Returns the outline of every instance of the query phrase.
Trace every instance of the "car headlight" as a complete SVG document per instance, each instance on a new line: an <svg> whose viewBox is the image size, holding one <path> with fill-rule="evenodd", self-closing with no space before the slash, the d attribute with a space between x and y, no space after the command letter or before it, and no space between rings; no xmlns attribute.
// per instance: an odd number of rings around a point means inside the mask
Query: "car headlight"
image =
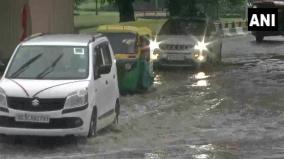
<svg viewBox="0 0 284 159"><path fill-rule="evenodd" d="M155 49L151 55L151 60L157 60L160 55L161 54L160 49Z"/></svg>
<svg viewBox="0 0 284 159"><path fill-rule="evenodd" d="M67 96L66 101L64 107L65 108L73 108L80 107L84 106L88 104L88 93L87 89L83 89L72 93Z"/></svg>
<svg viewBox="0 0 284 159"><path fill-rule="evenodd" d="M194 55L192 55L194 59L198 62L202 62L206 61L207 57L207 53L205 52L201 52L197 50L192 54Z"/></svg>
<svg viewBox="0 0 284 159"><path fill-rule="evenodd" d="M7 102L6 93L5 95L4 89L3 91L0 87L0 107L8 108L6 107L8 107Z"/></svg>
<svg viewBox="0 0 284 159"><path fill-rule="evenodd" d="M204 41L199 42L199 40L196 45L195 44L194 49L202 52L203 51L207 51L208 50L207 45L208 47L209 43L205 43Z"/></svg>
<svg viewBox="0 0 284 159"><path fill-rule="evenodd" d="M276 5L284 5L284 2L282 1L274 1L273 3Z"/></svg>
<svg viewBox="0 0 284 159"><path fill-rule="evenodd" d="M153 55L157 55L161 54L160 49L156 49L153 51Z"/></svg>
<svg viewBox="0 0 284 159"><path fill-rule="evenodd" d="M203 55L199 55L197 59L201 62L203 62L205 60L205 56Z"/></svg>

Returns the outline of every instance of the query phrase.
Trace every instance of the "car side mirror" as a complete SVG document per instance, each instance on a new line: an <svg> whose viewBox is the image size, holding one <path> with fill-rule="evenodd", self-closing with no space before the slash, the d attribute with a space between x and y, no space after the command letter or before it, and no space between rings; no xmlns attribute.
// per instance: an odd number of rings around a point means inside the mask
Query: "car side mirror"
<svg viewBox="0 0 284 159"><path fill-rule="evenodd" d="M99 67L98 71L98 75L101 75L110 73L111 69L111 65L103 65Z"/></svg>

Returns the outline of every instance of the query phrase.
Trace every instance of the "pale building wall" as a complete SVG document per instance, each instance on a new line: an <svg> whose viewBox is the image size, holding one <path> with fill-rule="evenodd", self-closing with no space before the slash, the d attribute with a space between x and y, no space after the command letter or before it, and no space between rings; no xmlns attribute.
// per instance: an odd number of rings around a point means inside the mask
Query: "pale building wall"
<svg viewBox="0 0 284 159"><path fill-rule="evenodd" d="M73 0L1 0L0 11L0 59L4 60L8 60L16 46L20 42L20 38L22 34L21 19L21 15L23 7L27 3L29 6L31 15L30 16L30 22L28 30L29 30L28 34L41 32L48 33L73 33L74 22L73 13Z"/></svg>
<svg viewBox="0 0 284 159"><path fill-rule="evenodd" d="M16 45L20 42L20 38L22 33L21 20L21 14L23 6L28 3L28 0L1 0L0 11L0 59L4 60L4 61L8 60L8 59L12 53Z"/></svg>
<svg viewBox="0 0 284 159"><path fill-rule="evenodd" d="M71 0L30 0L30 4L32 19L32 32L35 33L43 32L46 33L73 33L74 26L73 9L73 1Z"/></svg>

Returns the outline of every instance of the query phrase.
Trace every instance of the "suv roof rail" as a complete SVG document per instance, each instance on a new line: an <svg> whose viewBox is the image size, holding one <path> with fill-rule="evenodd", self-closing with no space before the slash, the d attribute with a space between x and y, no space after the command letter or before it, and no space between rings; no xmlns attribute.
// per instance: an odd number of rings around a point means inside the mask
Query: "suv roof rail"
<svg viewBox="0 0 284 159"><path fill-rule="evenodd" d="M32 39L38 37L45 35L45 33L36 33L34 34L33 34L23 40L23 41L27 41Z"/></svg>

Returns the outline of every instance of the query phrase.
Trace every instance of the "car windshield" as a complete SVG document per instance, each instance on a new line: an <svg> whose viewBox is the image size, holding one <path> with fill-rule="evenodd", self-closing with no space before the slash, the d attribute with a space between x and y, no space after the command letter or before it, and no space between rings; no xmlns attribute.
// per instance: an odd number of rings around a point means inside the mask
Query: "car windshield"
<svg viewBox="0 0 284 159"><path fill-rule="evenodd" d="M88 77L88 58L89 60L88 51L88 47L60 46L21 46L17 51L8 70L6 77L14 79L82 79Z"/></svg>
<svg viewBox="0 0 284 159"><path fill-rule="evenodd" d="M105 34L108 38L112 46L113 50L115 54L122 54L120 53L127 54L135 54L136 50L136 42L137 36L135 34L131 33L105 33Z"/></svg>
<svg viewBox="0 0 284 159"><path fill-rule="evenodd" d="M193 20L175 19L170 19L164 24L159 33L159 35L187 35L202 36L206 33L207 34L209 34L212 29L212 26L208 27L207 22L204 20Z"/></svg>

